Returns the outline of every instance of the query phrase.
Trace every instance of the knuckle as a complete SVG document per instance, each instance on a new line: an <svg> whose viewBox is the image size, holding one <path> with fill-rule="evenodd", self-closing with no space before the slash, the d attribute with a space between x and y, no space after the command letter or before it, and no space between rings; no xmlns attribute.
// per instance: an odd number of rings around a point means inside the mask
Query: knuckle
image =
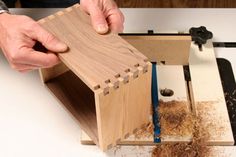
<svg viewBox="0 0 236 157"><path fill-rule="evenodd" d="M22 20L26 20L27 21L31 19L29 17L25 15L21 15L20 17Z"/></svg>
<svg viewBox="0 0 236 157"><path fill-rule="evenodd" d="M38 27L38 23L34 21L30 21L32 22L29 22L30 27L33 29L37 27Z"/></svg>
<svg viewBox="0 0 236 157"><path fill-rule="evenodd" d="M28 24L34 22L34 20L33 20L29 17L25 15L21 15L19 18L19 19L22 23L23 24Z"/></svg>
<svg viewBox="0 0 236 157"><path fill-rule="evenodd" d="M21 26L23 30L24 30L28 33L32 32L32 30L36 29L38 27L38 23L29 17L27 16L22 15L24 16L21 16L20 20L22 24Z"/></svg>
<svg viewBox="0 0 236 157"><path fill-rule="evenodd" d="M33 21L29 21L27 24L27 27L25 29L30 32L31 32L38 27L38 26L37 22Z"/></svg>

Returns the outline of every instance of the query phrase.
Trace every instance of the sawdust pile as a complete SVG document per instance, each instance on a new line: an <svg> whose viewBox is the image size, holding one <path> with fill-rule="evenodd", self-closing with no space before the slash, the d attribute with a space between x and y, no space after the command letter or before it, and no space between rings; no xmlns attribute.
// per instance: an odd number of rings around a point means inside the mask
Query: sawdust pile
<svg viewBox="0 0 236 157"><path fill-rule="evenodd" d="M187 107L186 109L186 103L184 102L172 101L170 102L161 102L159 105L158 111L160 120L161 130L161 136L168 135L187 135L191 134L193 138L191 142L187 143L182 142L174 143L162 144L158 145L154 148L152 153L152 157L208 157L210 153L210 151L209 147L207 147L206 141L208 141L209 137L209 133L205 130L203 129L202 124L202 120L200 117L196 117L195 115L191 113Z"/></svg>
<svg viewBox="0 0 236 157"><path fill-rule="evenodd" d="M201 122L195 117L191 117L194 119L192 119L194 126L192 129L193 133L193 138L191 142L187 143L182 142L166 144L162 144L155 147L152 153L152 157L209 157L210 151L210 149L207 145L206 141L207 141L209 137L208 133L201 128Z"/></svg>
<svg viewBox="0 0 236 157"><path fill-rule="evenodd" d="M183 101L171 101L167 102L159 101L159 105L158 109L159 119L161 127L161 136L170 135L176 135L180 136L191 135L192 131L193 124L192 119L192 115L189 108L187 108L187 102Z"/></svg>

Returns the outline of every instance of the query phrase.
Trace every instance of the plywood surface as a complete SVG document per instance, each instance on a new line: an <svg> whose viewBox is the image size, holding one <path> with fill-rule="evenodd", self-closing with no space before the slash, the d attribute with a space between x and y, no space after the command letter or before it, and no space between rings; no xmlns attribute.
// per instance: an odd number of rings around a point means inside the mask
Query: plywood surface
<svg viewBox="0 0 236 157"><path fill-rule="evenodd" d="M84 82L85 82L90 89L94 91L100 88L103 89L105 94L109 91L109 87L108 83L116 85L120 84L118 78L125 78L129 77L127 73L129 72L134 73L138 72L138 67L145 68L147 67L147 58L116 34L111 33L104 35L100 35L92 28L89 16L85 12L81 11L79 5L74 6L66 9L48 17L40 20L39 23L47 30L51 32L60 39L68 45L70 51L63 53L59 53L59 58Z"/></svg>

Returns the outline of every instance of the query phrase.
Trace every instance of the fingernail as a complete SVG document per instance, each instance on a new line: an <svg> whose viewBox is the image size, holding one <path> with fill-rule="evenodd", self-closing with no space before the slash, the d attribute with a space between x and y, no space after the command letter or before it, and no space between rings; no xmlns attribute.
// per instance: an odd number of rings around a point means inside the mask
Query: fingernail
<svg viewBox="0 0 236 157"><path fill-rule="evenodd" d="M108 26L104 24L99 24L101 25L98 25L96 29L98 33L104 34L105 33L108 31Z"/></svg>
<svg viewBox="0 0 236 157"><path fill-rule="evenodd" d="M58 42L56 45L57 48L63 52L67 50L68 48L68 46L66 44L62 42Z"/></svg>

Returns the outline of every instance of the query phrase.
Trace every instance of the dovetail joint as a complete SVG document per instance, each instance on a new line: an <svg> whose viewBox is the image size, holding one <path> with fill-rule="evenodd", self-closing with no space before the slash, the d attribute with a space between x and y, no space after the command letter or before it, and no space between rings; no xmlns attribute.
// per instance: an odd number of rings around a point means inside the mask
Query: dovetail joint
<svg viewBox="0 0 236 157"><path fill-rule="evenodd" d="M143 73L149 72L148 71L148 65L145 65L143 68Z"/></svg>
<svg viewBox="0 0 236 157"><path fill-rule="evenodd" d="M81 6L79 4L75 4L74 6L73 4L73 7L78 8Z"/></svg>
<svg viewBox="0 0 236 157"><path fill-rule="evenodd" d="M71 7L64 9L68 12L71 12L72 10L72 8Z"/></svg>
<svg viewBox="0 0 236 157"><path fill-rule="evenodd" d="M45 19L41 19L37 22L41 24L42 24L46 22Z"/></svg>
<svg viewBox="0 0 236 157"><path fill-rule="evenodd" d="M51 15L47 17L49 18L47 19L51 20L55 18L55 16L53 15Z"/></svg>
<svg viewBox="0 0 236 157"><path fill-rule="evenodd" d="M62 11L60 11L55 14L59 16L60 16L64 14L64 12Z"/></svg>
<svg viewBox="0 0 236 157"><path fill-rule="evenodd" d="M103 93L105 97L107 95L111 92L109 92L109 87L107 87L103 89Z"/></svg>

